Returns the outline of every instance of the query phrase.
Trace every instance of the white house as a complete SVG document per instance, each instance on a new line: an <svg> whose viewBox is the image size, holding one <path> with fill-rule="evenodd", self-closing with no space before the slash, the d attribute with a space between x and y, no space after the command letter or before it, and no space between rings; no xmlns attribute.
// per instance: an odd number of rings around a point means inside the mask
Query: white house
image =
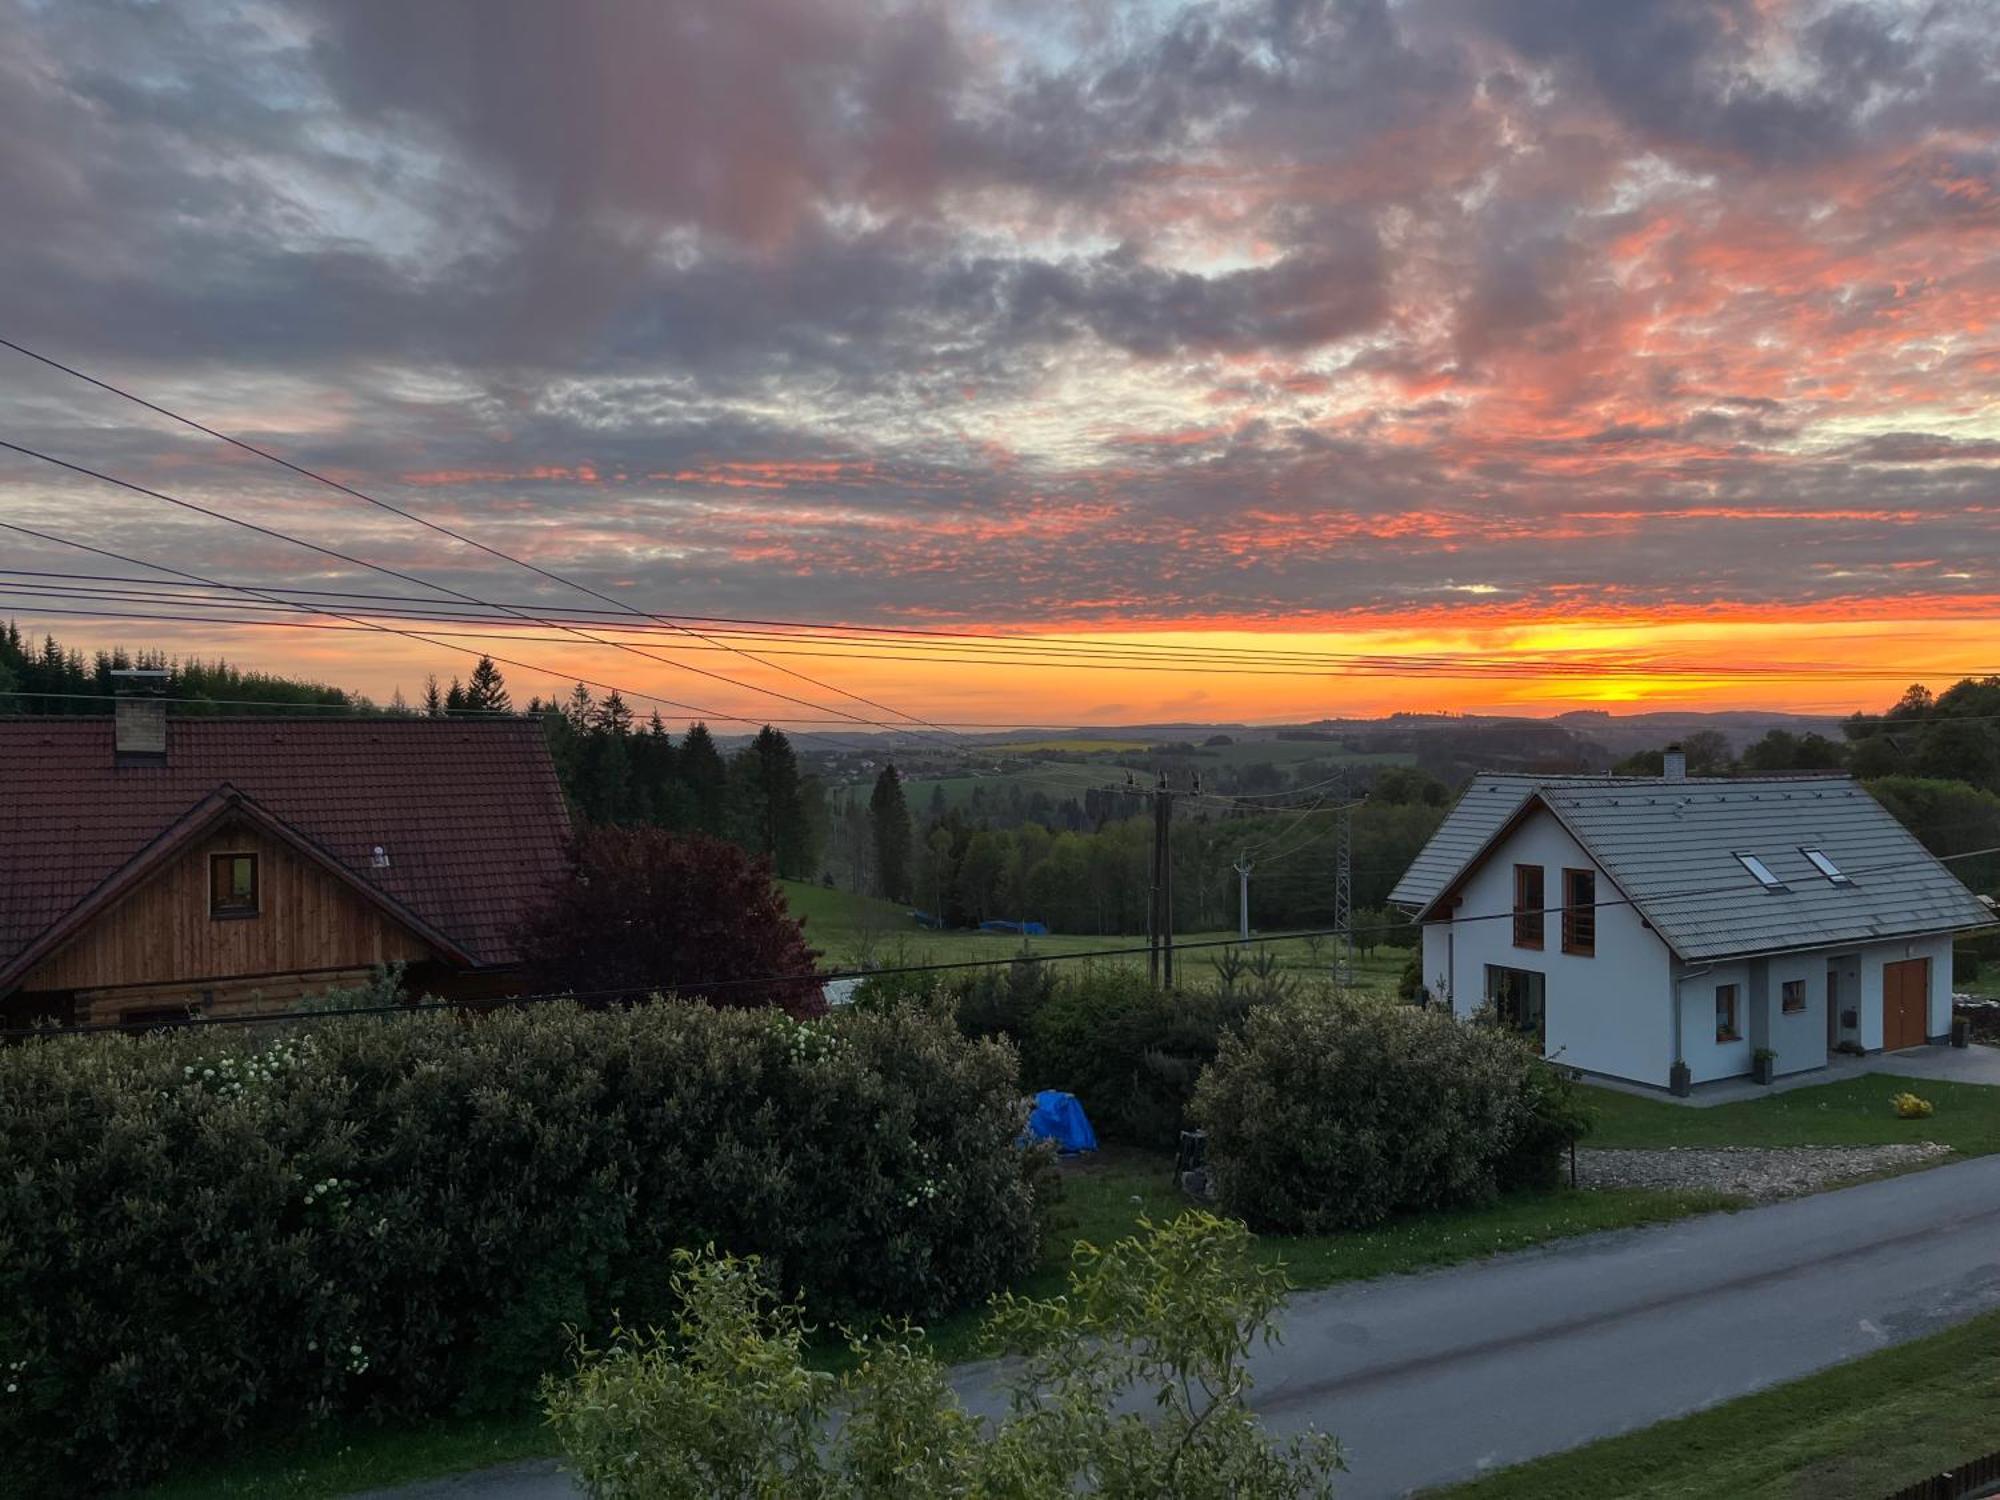
<svg viewBox="0 0 2000 1500"><path fill-rule="evenodd" d="M1893 1050L1945 1039L1949 1031L1952 935L1993 921L1985 906L1865 791L1844 775L1789 776L1754 780L1687 779L1675 753L1662 778L1478 776L1390 896L1421 923L1424 987L1463 1015L1489 1002L1567 1064L1589 1072L1675 1089L1753 1072L1753 1054L1768 1048L1777 1074L1821 1067L1838 1046Z"/></svg>

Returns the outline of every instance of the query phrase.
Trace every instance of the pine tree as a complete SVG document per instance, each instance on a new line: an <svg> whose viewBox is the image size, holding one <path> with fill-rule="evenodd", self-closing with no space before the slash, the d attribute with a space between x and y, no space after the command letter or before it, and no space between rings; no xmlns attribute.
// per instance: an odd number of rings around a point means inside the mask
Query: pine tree
<svg viewBox="0 0 2000 1500"><path fill-rule="evenodd" d="M511 712L512 704L501 673L490 657L482 655L476 665L465 691L463 707L470 713L500 713Z"/></svg>
<svg viewBox="0 0 2000 1500"><path fill-rule="evenodd" d="M422 712L425 717L436 719L446 717L446 708L445 701L435 674L428 674L425 679Z"/></svg>
<svg viewBox="0 0 2000 1500"><path fill-rule="evenodd" d="M595 701L588 687L579 680L574 686L562 710L564 717L572 731L580 735L588 732L595 721Z"/></svg>
<svg viewBox="0 0 2000 1500"><path fill-rule="evenodd" d="M811 835L796 756L783 733L766 724L750 745L732 759L729 769L730 806L739 839L753 851L768 856L781 876L800 877L808 873Z"/></svg>
<svg viewBox="0 0 2000 1500"><path fill-rule="evenodd" d="M448 716L462 716L467 706L466 690L455 676L446 694L445 701L445 711Z"/></svg>
<svg viewBox="0 0 2000 1500"><path fill-rule="evenodd" d="M619 692L613 688L598 710L596 727L615 737L622 738L632 732L634 716Z"/></svg>
<svg viewBox="0 0 2000 1500"><path fill-rule="evenodd" d="M700 831L720 835L728 829L727 770L705 722L693 723L681 742L679 764L680 779L686 784L693 803L694 826Z"/></svg>
<svg viewBox="0 0 2000 1500"><path fill-rule="evenodd" d="M873 840L877 892L892 900L907 900L912 836L912 823L899 774L892 763L885 766L876 779L869 803Z"/></svg>

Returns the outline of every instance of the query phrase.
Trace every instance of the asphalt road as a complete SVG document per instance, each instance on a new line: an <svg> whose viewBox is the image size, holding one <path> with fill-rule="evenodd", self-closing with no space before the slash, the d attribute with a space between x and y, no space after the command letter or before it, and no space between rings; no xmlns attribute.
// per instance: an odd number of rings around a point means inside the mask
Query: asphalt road
<svg viewBox="0 0 2000 1500"><path fill-rule="evenodd" d="M1255 1404L1276 1431L1313 1425L1341 1436L1352 1468L1339 1488L1344 1500L1402 1495L1681 1415L1944 1327L2000 1305L2000 1155L1734 1214L1579 1239L1433 1273L1398 1277L1296 1296L1282 1318L1283 1343L1255 1356ZM551 1465L530 1464L387 1493L399 1500L568 1500L576 1493ZM969 1367L957 1383L969 1407L998 1410L991 1368Z"/></svg>

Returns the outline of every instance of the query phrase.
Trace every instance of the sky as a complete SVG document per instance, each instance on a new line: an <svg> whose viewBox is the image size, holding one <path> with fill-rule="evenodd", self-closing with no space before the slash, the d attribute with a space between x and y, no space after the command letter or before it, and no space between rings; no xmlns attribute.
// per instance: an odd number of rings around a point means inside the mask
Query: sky
<svg viewBox="0 0 2000 1500"><path fill-rule="evenodd" d="M0 531L0 612L85 644L140 643L320 676L385 698L502 653L518 698L576 676L685 712L968 723L1295 719L1393 710L1886 705L1908 681L2000 671L2000 32L1990 0L1401 0L1239 3L473 0L82 4L0 0L0 334L619 601L612 606L320 486L0 348L0 438L346 553L345 561L0 451L0 519L229 585L475 599L626 615L645 654L518 623L465 625L433 644L237 593L238 611L49 594L51 572L166 579L158 570ZM629 611L1115 641L1124 651L1082 663L970 661L929 637L807 660L836 645L677 633Z"/></svg>

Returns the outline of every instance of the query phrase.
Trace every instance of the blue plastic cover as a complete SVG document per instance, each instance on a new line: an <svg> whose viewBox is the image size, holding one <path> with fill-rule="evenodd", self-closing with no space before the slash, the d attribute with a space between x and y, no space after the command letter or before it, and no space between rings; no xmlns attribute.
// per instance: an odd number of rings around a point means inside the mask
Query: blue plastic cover
<svg viewBox="0 0 2000 1500"><path fill-rule="evenodd" d="M1073 1094L1052 1090L1038 1092L1027 1124L1026 1135L1030 1138L1051 1140L1065 1153L1098 1150L1097 1139L1079 1100Z"/></svg>

